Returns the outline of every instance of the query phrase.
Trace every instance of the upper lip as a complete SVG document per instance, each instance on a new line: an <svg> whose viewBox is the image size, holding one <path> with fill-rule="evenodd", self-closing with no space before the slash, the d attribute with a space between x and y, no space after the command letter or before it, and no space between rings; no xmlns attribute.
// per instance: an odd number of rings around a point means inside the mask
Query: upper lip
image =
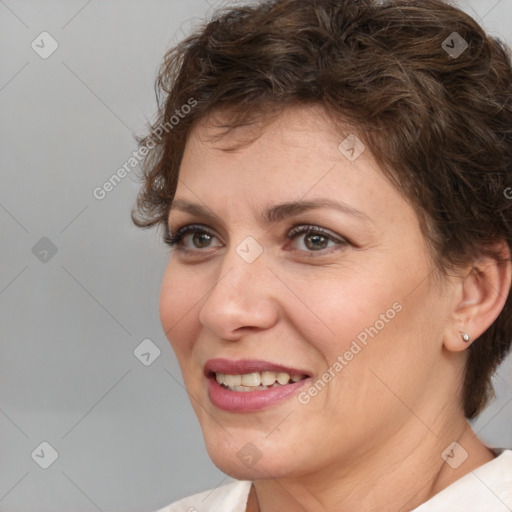
<svg viewBox="0 0 512 512"><path fill-rule="evenodd" d="M236 375L241 375L250 373L267 371L282 372L292 375L310 375L305 371L300 369L288 367L283 365L261 360L255 360L245 359L235 360L220 358L208 360L204 366L204 374L208 377L216 373Z"/></svg>

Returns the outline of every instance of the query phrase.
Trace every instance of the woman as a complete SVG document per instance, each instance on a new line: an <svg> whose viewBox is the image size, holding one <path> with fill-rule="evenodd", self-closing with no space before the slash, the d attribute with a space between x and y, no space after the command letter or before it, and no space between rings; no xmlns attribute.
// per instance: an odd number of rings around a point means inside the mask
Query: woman
<svg viewBox="0 0 512 512"><path fill-rule="evenodd" d="M160 512L190 511L339 511L512 511L512 451L484 446L467 422L478 415L492 395L490 377L509 351L512 334L510 287L511 283L512 204L506 191L512 182L512 72L509 51L463 12L439 0L275 0L226 10L167 54L157 83L166 97L150 135L141 143L149 152L134 221L140 226L162 225L172 250L162 287L160 305L161 323L178 359L211 459L222 471L240 481L169 505Z"/></svg>

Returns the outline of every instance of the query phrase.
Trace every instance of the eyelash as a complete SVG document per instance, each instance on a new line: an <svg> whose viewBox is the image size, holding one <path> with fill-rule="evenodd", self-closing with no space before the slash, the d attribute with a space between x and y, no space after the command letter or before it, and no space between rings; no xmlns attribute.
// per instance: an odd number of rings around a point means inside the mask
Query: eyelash
<svg viewBox="0 0 512 512"><path fill-rule="evenodd" d="M290 240L294 240L299 235L305 235L316 234L321 235L340 246L346 246L351 245L349 241L343 237L337 237L330 232L318 226L310 225L301 225L293 227L288 233L287 236ZM177 230L176 235L172 235L171 230L167 230L164 236L164 242L172 248L179 246L185 236L191 233L204 233L216 238L216 235L204 226L200 224L190 224L182 227ZM311 254L317 253L324 254L329 248L318 251L302 251ZM201 251L201 249L195 249L195 251Z"/></svg>
<svg viewBox="0 0 512 512"><path fill-rule="evenodd" d="M213 237L216 235L202 225L198 224L192 224L190 225L186 225L182 227L177 230L176 235L172 235L169 229L166 232L164 236L164 242L168 245L172 247L177 246L181 242L185 235L192 233L205 233Z"/></svg>

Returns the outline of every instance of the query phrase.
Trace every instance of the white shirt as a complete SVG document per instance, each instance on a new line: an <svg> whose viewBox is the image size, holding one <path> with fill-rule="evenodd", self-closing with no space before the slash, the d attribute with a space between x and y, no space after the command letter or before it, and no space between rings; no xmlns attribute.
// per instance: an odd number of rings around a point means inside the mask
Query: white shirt
<svg viewBox="0 0 512 512"><path fill-rule="evenodd" d="M415 508L413 512L512 512L512 450L493 450L501 453L498 457L472 471L441 491L419 507ZM252 481L236 481L230 484L185 498L155 512L245 512Z"/></svg>

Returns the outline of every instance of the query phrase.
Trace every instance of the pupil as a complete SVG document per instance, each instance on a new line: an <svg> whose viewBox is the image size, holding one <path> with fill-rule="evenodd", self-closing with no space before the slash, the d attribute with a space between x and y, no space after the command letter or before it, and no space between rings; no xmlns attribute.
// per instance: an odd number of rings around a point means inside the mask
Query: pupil
<svg viewBox="0 0 512 512"><path fill-rule="evenodd" d="M328 242L327 238L325 236L317 234L307 235L305 242L306 240L306 245L309 249L316 250L322 249L326 247Z"/></svg>
<svg viewBox="0 0 512 512"><path fill-rule="evenodd" d="M195 246L199 248L203 248L208 246L209 245L211 241L211 237L209 234L205 233L195 233L193 237L193 241Z"/></svg>

